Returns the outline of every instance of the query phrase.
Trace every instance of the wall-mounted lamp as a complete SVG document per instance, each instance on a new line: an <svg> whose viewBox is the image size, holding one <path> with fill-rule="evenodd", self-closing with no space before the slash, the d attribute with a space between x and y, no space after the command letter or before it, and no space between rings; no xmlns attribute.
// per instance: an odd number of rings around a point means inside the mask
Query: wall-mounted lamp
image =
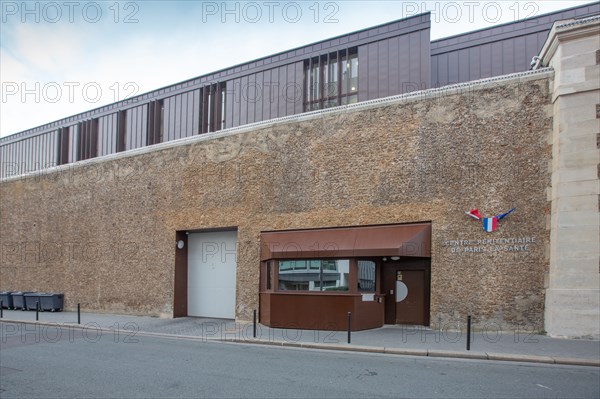
<svg viewBox="0 0 600 399"><path fill-rule="evenodd" d="M382 259L384 262L388 260L386 259L388 258L384 257Z"/></svg>
<svg viewBox="0 0 600 399"><path fill-rule="evenodd" d="M179 249L183 249L185 245L184 241L182 240L178 240L176 243L177 248Z"/></svg>
<svg viewBox="0 0 600 399"><path fill-rule="evenodd" d="M394 261L397 261L401 258L398 256L393 256L389 258Z"/></svg>

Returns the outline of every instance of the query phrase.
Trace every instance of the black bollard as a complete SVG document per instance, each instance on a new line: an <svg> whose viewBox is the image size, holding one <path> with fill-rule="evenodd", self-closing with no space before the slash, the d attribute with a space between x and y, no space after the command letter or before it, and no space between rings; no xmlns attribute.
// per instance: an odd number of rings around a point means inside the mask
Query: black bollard
<svg viewBox="0 0 600 399"><path fill-rule="evenodd" d="M0 318L3 318L3 301L0 301Z"/></svg>
<svg viewBox="0 0 600 399"><path fill-rule="evenodd" d="M255 308L253 311L253 337L256 338L257 332L257 312Z"/></svg>
<svg viewBox="0 0 600 399"><path fill-rule="evenodd" d="M347 339L347 343L350 344L351 342L351 326L352 316L351 312L348 312L348 322Z"/></svg>
<svg viewBox="0 0 600 399"><path fill-rule="evenodd" d="M77 306L77 323L80 324L81 324L80 309L80 303L78 303Z"/></svg>
<svg viewBox="0 0 600 399"><path fill-rule="evenodd" d="M36 301L36 321L39 321L39 313L40 305L39 301Z"/></svg>
<svg viewBox="0 0 600 399"><path fill-rule="evenodd" d="M466 350L468 351L470 350L471 338L471 315L468 315L467 320L467 337Z"/></svg>

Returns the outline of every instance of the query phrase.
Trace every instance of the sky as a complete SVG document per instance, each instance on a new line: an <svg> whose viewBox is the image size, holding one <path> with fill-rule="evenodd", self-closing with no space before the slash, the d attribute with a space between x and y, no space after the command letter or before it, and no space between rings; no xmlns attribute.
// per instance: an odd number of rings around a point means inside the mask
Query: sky
<svg viewBox="0 0 600 399"><path fill-rule="evenodd" d="M590 1L351 1L120 1L1 1L0 42L0 137L12 134L153 90L258 58L357 30L430 11L432 24L431 35L432 40L567 8L590 3Z"/></svg>

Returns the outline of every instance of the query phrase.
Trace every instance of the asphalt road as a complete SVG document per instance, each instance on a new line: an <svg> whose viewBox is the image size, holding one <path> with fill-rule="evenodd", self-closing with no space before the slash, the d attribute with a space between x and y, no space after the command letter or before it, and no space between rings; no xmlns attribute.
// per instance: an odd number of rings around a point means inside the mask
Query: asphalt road
<svg viewBox="0 0 600 399"><path fill-rule="evenodd" d="M592 367L563 366L468 360L442 359L372 354L335 352L180 340L140 336L131 337L106 333L83 335L78 329L59 334L48 326L45 331L32 325L28 331L12 329L9 324L3 323L0 339L0 398L189 398L194 397L251 398L395 398L416 397L439 398L527 397L536 398L600 398L600 369Z"/></svg>

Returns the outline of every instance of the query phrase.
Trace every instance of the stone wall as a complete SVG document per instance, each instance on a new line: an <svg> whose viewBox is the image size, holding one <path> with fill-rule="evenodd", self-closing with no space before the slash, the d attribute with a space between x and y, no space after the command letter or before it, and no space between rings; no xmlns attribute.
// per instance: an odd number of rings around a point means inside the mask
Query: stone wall
<svg viewBox="0 0 600 399"><path fill-rule="evenodd" d="M566 21L558 22L552 30L542 53L545 66L550 64L555 71L555 76L551 83L554 112L552 180L551 252L545 315L546 331L553 336L580 337L600 337L600 118L598 111L600 104L600 61L598 54L600 47L600 17L592 17L583 22Z"/></svg>
<svg viewBox="0 0 600 399"><path fill-rule="evenodd" d="M172 312L176 231L238 227L237 318L247 320L258 303L259 231L272 230L432 221L431 325L472 316L478 325L496 321L505 330L520 324L535 330L543 329L544 277L548 269L549 165L551 154L549 139L552 127L548 72L539 72L444 90L434 90L400 99L382 101L315 114L301 115L288 120L194 138L60 168L49 173L4 181L0 184L2 249L0 289L65 291L68 308L80 302L85 310L171 316ZM481 223L464 214L475 207L488 218L514 207L518 209L499 223L497 232L484 233ZM494 238L497 242L477 242Z"/></svg>

